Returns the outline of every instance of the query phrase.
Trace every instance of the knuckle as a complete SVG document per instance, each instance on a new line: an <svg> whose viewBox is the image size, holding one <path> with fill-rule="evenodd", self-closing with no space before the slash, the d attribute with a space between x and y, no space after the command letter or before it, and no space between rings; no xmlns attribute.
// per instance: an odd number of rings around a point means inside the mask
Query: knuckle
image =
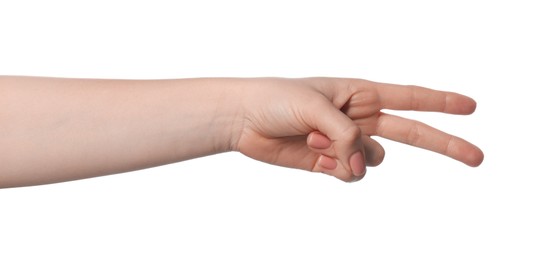
<svg viewBox="0 0 537 260"><path fill-rule="evenodd" d="M421 105L420 104L420 100L418 96L418 93L420 89L422 89L423 88L415 85L407 85L408 88L410 92L409 98L410 98L411 109L414 110L419 110Z"/></svg>
<svg viewBox="0 0 537 260"><path fill-rule="evenodd" d="M361 179L362 178L359 178L351 174L349 174L339 177L339 179L347 183L352 183L357 181Z"/></svg>
<svg viewBox="0 0 537 260"><path fill-rule="evenodd" d="M454 148L455 142L455 137L451 135L450 135L448 140L445 145L442 152L447 155L448 153L449 155Z"/></svg>
<svg viewBox="0 0 537 260"><path fill-rule="evenodd" d="M418 123L416 121L408 131L405 139L405 143L410 144L418 144L422 137L422 132L421 125Z"/></svg>
<svg viewBox="0 0 537 260"><path fill-rule="evenodd" d="M347 141L353 142L361 137L361 130L358 126L353 124L345 129L342 133L342 140Z"/></svg>
<svg viewBox="0 0 537 260"><path fill-rule="evenodd" d="M380 153L379 151L379 154L375 163L375 167L376 166L380 165L383 161L385 157L385 152L383 149Z"/></svg>
<svg viewBox="0 0 537 260"><path fill-rule="evenodd" d="M385 154L384 150L382 150L375 152L375 153L371 159L368 166L376 166L380 165L383 161L385 156Z"/></svg>
<svg viewBox="0 0 537 260"><path fill-rule="evenodd" d="M351 183L357 182L361 180L365 177L365 174L360 176L356 176L351 174L348 179L344 180L346 181L344 182Z"/></svg>
<svg viewBox="0 0 537 260"><path fill-rule="evenodd" d="M380 98L378 92L371 90L367 90L369 91L364 91L360 92L359 99L360 103L363 105L375 105L379 103Z"/></svg>

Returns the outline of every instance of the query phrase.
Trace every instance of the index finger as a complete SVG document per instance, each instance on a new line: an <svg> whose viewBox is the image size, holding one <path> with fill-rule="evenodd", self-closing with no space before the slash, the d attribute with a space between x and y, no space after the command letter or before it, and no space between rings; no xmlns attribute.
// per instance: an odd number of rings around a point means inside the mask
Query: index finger
<svg viewBox="0 0 537 260"><path fill-rule="evenodd" d="M381 83L377 83L375 86L380 99L381 107L385 109L402 110L429 111L463 115L473 113L476 107L476 103L472 98L453 92L440 91L412 85L400 85Z"/></svg>

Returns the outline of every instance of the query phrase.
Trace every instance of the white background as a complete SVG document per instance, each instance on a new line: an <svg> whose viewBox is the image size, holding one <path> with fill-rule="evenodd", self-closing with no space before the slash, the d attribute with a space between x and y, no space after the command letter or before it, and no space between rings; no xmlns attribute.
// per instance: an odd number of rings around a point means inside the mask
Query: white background
<svg viewBox="0 0 537 260"><path fill-rule="evenodd" d="M125 174L45 186L0 190L0 259L369 259L537 259L537 242L535 125L536 49L536 10L530 1L257 1L15 1L0 1L0 74L100 78L169 78L227 76L249 77L258 76L302 77L307 76L357 77L384 82L420 85L467 94L479 101L476 113L470 116L401 113L472 141L484 150L486 157L482 167L471 168L445 157L381 139L387 153L384 164L370 169L365 179L357 183L347 184L325 175L267 165L233 153L223 154Z"/></svg>

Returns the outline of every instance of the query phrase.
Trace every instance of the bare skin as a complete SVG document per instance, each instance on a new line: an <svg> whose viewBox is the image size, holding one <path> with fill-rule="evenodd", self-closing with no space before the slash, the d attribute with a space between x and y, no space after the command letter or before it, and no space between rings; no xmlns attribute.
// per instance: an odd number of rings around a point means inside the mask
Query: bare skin
<svg viewBox="0 0 537 260"><path fill-rule="evenodd" d="M418 87L386 84L357 79L321 78L288 79L278 78L254 78L250 79L218 78L163 80L118 80L72 79L0 76L0 187L12 187L45 184L86 178L130 171L228 151L238 151L252 158L272 164L329 174L344 181L355 181L364 177L367 166L377 166L384 159L384 148L370 136L378 136L440 153L471 166L477 166L483 161L483 153L478 147L460 138L442 132L423 123L383 113L383 109L430 111L464 115L473 113L476 106L475 101L463 95Z"/></svg>

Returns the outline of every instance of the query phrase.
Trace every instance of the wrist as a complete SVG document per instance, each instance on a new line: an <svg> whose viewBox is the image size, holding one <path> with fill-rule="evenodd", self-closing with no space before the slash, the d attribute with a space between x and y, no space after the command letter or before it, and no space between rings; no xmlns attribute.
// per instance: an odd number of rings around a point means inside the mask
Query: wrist
<svg viewBox="0 0 537 260"><path fill-rule="evenodd" d="M186 115L181 115L180 121L185 124L192 124L197 127L191 129L192 133L188 138L180 137L184 140L191 143L183 147L197 147L196 157L200 156L233 151L235 151L242 131L244 112L242 108L242 100L243 80L230 78L201 78L197 79L188 79L180 80L182 86L188 88L188 96L181 97L181 106L186 106L187 108L179 108L179 111L191 111Z"/></svg>
<svg viewBox="0 0 537 260"><path fill-rule="evenodd" d="M220 89L223 92L220 97L215 118L216 121L220 121L222 131L219 131L220 135L220 148L219 152L223 152L238 151L238 144L243 131L246 114L244 107L245 94L247 79L232 78L228 78L224 79L215 79L219 82L215 83Z"/></svg>

